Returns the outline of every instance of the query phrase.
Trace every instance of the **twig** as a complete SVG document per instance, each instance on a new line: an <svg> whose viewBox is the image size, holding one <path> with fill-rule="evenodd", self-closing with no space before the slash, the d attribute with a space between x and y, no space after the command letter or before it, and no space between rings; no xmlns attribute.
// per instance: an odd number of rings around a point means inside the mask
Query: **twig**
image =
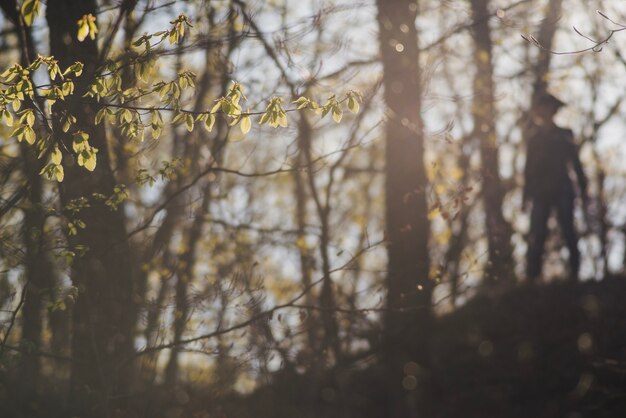
<svg viewBox="0 0 626 418"><path fill-rule="evenodd" d="M27 292L28 282L27 280L22 289L19 302L17 306L13 311L11 317L8 328L3 337L2 342L0 346L0 359L2 358L4 353L4 349L6 345L6 343L15 324L17 316L23 305L25 301Z"/></svg>
<svg viewBox="0 0 626 418"><path fill-rule="evenodd" d="M602 52L602 45L608 44L613 35L616 33L626 30L626 25L620 24L614 21L601 11L597 10L596 12L605 19L619 27L619 29L612 29L604 39L597 41L583 34L574 26L573 28L576 33L582 37L595 43L593 45L584 49L569 51L556 51L546 48L532 35L527 36L522 34L521 37L528 42L531 43L541 49L555 55L568 55L579 54L590 51L597 52Z"/></svg>

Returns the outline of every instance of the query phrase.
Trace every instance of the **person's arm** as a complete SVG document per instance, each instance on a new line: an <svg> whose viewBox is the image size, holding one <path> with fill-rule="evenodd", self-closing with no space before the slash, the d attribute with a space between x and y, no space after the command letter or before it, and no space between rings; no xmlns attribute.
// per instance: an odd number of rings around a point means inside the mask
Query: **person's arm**
<svg viewBox="0 0 626 418"><path fill-rule="evenodd" d="M588 201L587 189L588 181L581 163L578 153L578 148L574 144L573 148L574 148L572 164L577 178L580 190L581 196L584 202Z"/></svg>
<svg viewBox="0 0 626 418"><path fill-rule="evenodd" d="M537 150L536 150L534 137L528 140L527 146L526 159L524 171L523 199L523 202L522 208L525 209L530 201L531 199L531 190L534 176L536 176L535 163Z"/></svg>
<svg viewBox="0 0 626 418"><path fill-rule="evenodd" d="M574 169L583 202L587 202L588 200L587 190L588 180L579 157L579 150L577 146L573 141L573 135L570 130L568 141L570 148L570 160L572 164L572 168Z"/></svg>

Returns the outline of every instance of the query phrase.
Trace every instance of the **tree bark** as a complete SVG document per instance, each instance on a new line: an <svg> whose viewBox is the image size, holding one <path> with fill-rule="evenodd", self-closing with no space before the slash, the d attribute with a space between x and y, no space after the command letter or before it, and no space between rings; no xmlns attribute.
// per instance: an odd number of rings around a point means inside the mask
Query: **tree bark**
<svg viewBox="0 0 626 418"><path fill-rule="evenodd" d="M42 349L43 309L46 288L51 284L50 276L54 273L45 253L45 237L44 230L45 216L41 200L42 194L42 179L38 176L37 163L30 148L22 146L21 150L24 155L24 160L29 184L28 193L28 199L24 215L23 234L25 253L26 296L22 310L22 332L21 341L26 353L30 351L36 352ZM39 385L41 374L41 362L38 355L24 354L20 363L19 385L21 401L26 402L36 399L39 392Z"/></svg>
<svg viewBox="0 0 626 418"><path fill-rule="evenodd" d="M482 182L482 196L484 204L486 229L488 244L488 263L485 272L486 284L494 284L498 282L514 282L513 263L511 242L512 228L503 216L502 209L505 192L499 173L499 166L498 145L496 131L495 87L493 77L494 71L492 61L492 45L491 32L489 26L488 0L470 0L474 23L472 30L475 46L474 60L476 69L473 85L474 89L474 102L472 108L472 113L474 121L474 134L478 139L480 146Z"/></svg>
<svg viewBox="0 0 626 418"><path fill-rule="evenodd" d="M386 366L388 394L387 417L414 417L426 413L426 370L429 362L428 338L431 319L430 308L432 288L432 282L429 278L429 254L428 247L430 227L427 215L427 198L426 191L428 184L424 164L423 124L421 117L421 73L419 65L418 37L415 25L417 14L417 2L409 0L377 0L380 46L384 72L383 79L388 115L385 134L386 138L386 230L388 245L387 306L385 321L383 360Z"/></svg>
<svg viewBox="0 0 626 418"><path fill-rule="evenodd" d="M538 101L547 89L547 83L551 60L552 56L551 52L555 35L557 30L562 8L563 0L553 0L548 2L548 6L545 17L540 26L537 39L541 46L537 59L533 66L533 90L531 100L531 115L532 109L536 107Z"/></svg>
<svg viewBox="0 0 626 418"><path fill-rule="evenodd" d="M294 173L294 181L296 201L296 215L297 231L296 242L298 246L302 287L306 292L305 303L308 307L314 305L314 299L311 287L312 281L312 273L315 267L315 260L312 250L307 247L306 240L307 205L306 178L307 174L297 169ZM319 341L316 331L317 316L315 312L309 311L303 325L303 329L306 333L307 337L305 360L311 371L316 372L319 354ZM308 166L307 149L310 145L312 132L309 121L302 115L298 122L298 143L297 168Z"/></svg>
<svg viewBox="0 0 626 418"><path fill-rule="evenodd" d="M327 202L323 201L315 180L315 171L313 165L313 158L311 150L312 129L308 120L305 115L300 115L299 134L298 138L300 150L304 157L304 162L306 166L307 179L310 191L320 223L320 240L319 244L323 278L322 286L319 297L319 304L323 309L320 316L323 334L319 347L322 351L322 358L330 359L328 351L332 352L333 358L329 361L339 362L341 355L341 350L339 338L339 327L337 319L333 310L336 306L335 297L331 275L331 271L329 251L330 238L329 223L328 224L330 209Z"/></svg>
<svg viewBox="0 0 626 418"><path fill-rule="evenodd" d="M24 207L24 219L22 230L24 249L24 260L26 284L26 294L22 310L22 330L21 341L24 351L21 358L18 384L19 402L23 404L25 413L29 412L31 402L36 401L40 391L41 369L41 360L38 354L28 354L42 350L43 336L44 303L49 290L55 285L53 265L45 252L46 239L44 229L46 217L43 205L43 181L39 174L41 166L32 148L21 142L20 148L28 190L26 203ZM26 68L36 56L31 28L24 26L19 14L19 6L15 0L0 0L0 7L8 20L17 28L20 51L20 64ZM34 103L29 100L27 106L34 109Z"/></svg>
<svg viewBox="0 0 626 418"><path fill-rule="evenodd" d="M72 353L74 360L71 373L70 404L73 414L81 416L106 417L123 408L131 387L133 376L134 329L135 325L134 270L129 244L127 240L123 210L110 210L100 201L90 198L95 193L111 196L116 182L110 166L109 150L104 125L94 126L94 117L98 109L93 105L80 100L96 73L98 64L98 50L96 42L88 38L81 42L76 39L77 31L76 22L86 14L98 15L95 0L49 0L45 11L49 27L50 52L64 69L78 60L85 65L82 76L76 81L75 94L64 102L58 101L53 108L55 122L53 128L56 140L64 142L64 149L72 149L72 136L62 133L59 120L64 111L76 116L77 122L70 132L81 130L89 134L89 144L98 149L96 169L90 173L77 165L72 156L65 155L65 180L60 185L61 204L65 206L74 200L83 197L89 200L89 207L81 210L78 216L86 223L87 227L68 239L71 248L80 245L87 246L86 254L75 257L72 269L72 283L80 289L74 310Z"/></svg>

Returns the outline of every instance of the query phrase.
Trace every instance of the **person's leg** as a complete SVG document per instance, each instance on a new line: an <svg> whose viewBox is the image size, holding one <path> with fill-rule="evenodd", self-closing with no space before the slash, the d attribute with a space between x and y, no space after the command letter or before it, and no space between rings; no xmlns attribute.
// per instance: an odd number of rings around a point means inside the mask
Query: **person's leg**
<svg viewBox="0 0 626 418"><path fill-rule="evenodd" d="M557 209L557 213L559 224L569 252L570 278L573 282L578 280L580 263L580 253L578 247L578 237L574 223L574 199L573 195L567 195L560 198Z"/></svg>
<svg viewBox="0 0 626 418"><path fill-rule="evenodd" d="M550 205L545 200L533 199L532 206L530 224L530 229L528 237L527 264L527 280L532 284L541 275L542 267L542 257L547 234L547 223L550 213Z"/></svg>

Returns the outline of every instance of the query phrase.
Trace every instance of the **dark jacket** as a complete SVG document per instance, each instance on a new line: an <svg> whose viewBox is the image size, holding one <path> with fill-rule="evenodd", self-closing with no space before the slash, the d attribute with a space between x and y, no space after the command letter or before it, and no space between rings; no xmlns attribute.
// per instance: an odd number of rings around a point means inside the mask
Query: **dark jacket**
<svg viewBox="0 0 626 418"><path fill-rule="evenodd" d="M550 200L565 196L574 196L575 191L570 172L572 168L576 175L580 192L583 198L586 196L587 181L578 154L578 149L573 140L573 134L571 130L561 128L551 123L545 126L537 127L534 133L530 136L527 146L527 153L525 170L524 201L539 199Z"/></svg>

